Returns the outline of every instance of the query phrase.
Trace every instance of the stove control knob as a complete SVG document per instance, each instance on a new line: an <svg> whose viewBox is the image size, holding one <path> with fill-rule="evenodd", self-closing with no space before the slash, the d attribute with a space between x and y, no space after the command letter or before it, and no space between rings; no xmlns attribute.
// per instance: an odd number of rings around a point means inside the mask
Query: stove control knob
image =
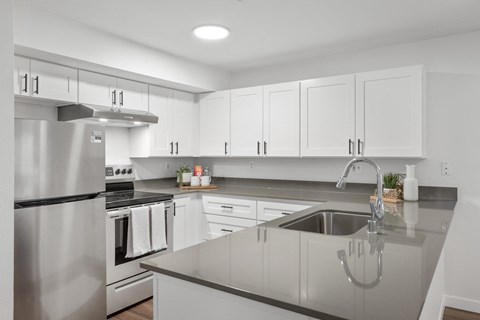
<svg viewBox="0 0 480 320"><path fill-rule="evenodd" d="M121 171L122 175L126 174L127 170L126 172L126 169L124 169Z"/></svg>
<svg viewBox="0 0 480 320"><path fill-rule="evenodd" d="M120 169L118 169L115 171L115 175L119 175L120 173Z"/></svg>
<svg viewBox="0 0 480 320"><path fill-rule="evenodd" d="M131 169L132 168L128 169L127 173L130 174L132 174L133 170Z"/></svg>

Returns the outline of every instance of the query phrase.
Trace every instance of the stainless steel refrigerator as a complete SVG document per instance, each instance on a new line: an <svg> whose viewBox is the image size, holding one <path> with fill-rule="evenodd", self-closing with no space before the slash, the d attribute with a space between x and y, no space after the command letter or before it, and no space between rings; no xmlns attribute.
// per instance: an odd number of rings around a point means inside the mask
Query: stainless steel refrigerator
<svg viewBox="0 0 480 320"><path fill-rule="evenodd" d="M104 160L105 156L104 129L98 126L66 123L62 122L16 119L15 124L15 172L14 291L14 320L106 320L106 298L105 199L96 196L105 189Z"/></svg>

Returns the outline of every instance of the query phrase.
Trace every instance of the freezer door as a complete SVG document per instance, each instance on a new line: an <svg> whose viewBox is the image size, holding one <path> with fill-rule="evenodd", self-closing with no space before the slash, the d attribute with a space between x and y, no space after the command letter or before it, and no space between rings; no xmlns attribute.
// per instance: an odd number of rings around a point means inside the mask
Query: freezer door
<svg viewBox="0 0 480 320"><path fill-rule="evenodd" d="M14 320L106 320L106 273L105 240L106 235L105 216L105 198L96 199L46 206L15 209L14 290Z"/></svg>
<svg viewBox="0 0 480 320"><path fill-rule="evenodd" d="M105 190L105 152L104 129L100 126L76 124L50 121L15 119L15 201L55 198L100 192Z"/></svg>

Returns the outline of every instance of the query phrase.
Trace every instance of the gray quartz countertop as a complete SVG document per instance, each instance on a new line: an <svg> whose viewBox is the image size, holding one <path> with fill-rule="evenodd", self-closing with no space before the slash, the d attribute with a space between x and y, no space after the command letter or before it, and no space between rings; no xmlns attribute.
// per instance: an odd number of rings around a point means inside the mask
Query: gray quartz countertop
<svg viewBox="0 0 480 320"><path fill-rule="evenodd" d="M318 211L333 211L360 212L368 215L370 211L368 198L357 195L350 196L346 194L330 197L327 191L319 199L317 194L314 201L326 201L309 209L250 228L143 262L141 266L146 269L265 303L319 319L418 319L438 261L453 214L455 200L431 200L393 205L387 204L384 225L380 233L376 235L367 234L365 226L351 235L340 236L285 229L279 226L308 217ZM284 194L266 189L262 193L248 191L235 187L216 191L228 194L258 196L304 200L314 200L303 193L299 199L289 192ZM167 190L158 188L159 193Z"/></svg>

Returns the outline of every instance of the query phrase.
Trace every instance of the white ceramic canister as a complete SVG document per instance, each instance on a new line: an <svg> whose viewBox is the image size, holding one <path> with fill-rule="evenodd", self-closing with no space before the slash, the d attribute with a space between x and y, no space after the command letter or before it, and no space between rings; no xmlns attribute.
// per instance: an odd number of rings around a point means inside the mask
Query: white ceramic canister
<svg viewBox="0 0 480 320"><path fill-rule="evenodd" d="M417 201L418 199L418 181L415 176L415 165L406 165L406 177L404 180L404 187L403 194L404 200L409 201Z"/></svg>

